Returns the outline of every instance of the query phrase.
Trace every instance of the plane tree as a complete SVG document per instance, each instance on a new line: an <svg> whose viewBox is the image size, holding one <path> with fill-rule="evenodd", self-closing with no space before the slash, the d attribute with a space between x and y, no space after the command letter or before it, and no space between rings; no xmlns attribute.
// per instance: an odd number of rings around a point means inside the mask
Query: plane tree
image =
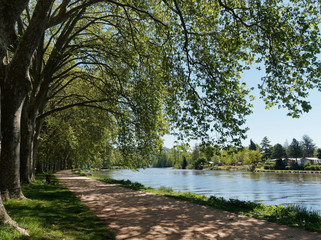
<svg viewBox="0 0 321 240"><path fill-rule="evenodd" d="M289 114L296 117L311 108L305 99L309 88L319 87L320 67L316 57L319 52L319 7L316 1L290 1L286 3L276 0L242 2L238 1L189 1L165 0L161 1L65 0L14 1L0 0L0 38L1 127L2 133L0 171L0 192L5 199L23 197L20 185L20 163L28 178L32 179L33 156L36 152L38 135L45 117L68 108L79 106L99 108L111 114L119 127L118 136L119 149L127 159L141 160L159 141L159 136L166 132L165 119L173 129L180 129L179 138L189 136L218 144L239 144L246 132L243 126L246 116L251 113L250 91L240 77L242 72L255 62L264 63L266 74L260 83L261 94L269 106L278 105L289 109ZM60 95L66 87L79 86L74 82L85 81L98 92L97 96L88 98L75 87L72 94ZM208 132L215 132L214 137L210 138ZM29 160L22 160L20 156L28 156ZM25 150L29 154L19 154Z"/></svg>
<svg viewBox="0 0 321 240"><path fill-rule="evenodd" d="M97 109L91 108L77 107L79 108L70 108L64 111L60 111L47 117L44 121L40 136L40 139L37 156L36 167L38 172L55 171L62 169L70 169L74 166L87 166L101 167L112 162L117 163L121 163L121 157L114 159L118 149L114 149L116 140L117 127L113 123L105 112Z"/></svg>

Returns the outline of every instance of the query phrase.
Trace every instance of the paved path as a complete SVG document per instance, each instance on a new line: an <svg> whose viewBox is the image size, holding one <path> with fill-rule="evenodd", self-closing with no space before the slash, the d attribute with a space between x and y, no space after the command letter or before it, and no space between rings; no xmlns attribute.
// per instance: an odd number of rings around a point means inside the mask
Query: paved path
<svg viewBox="0 0 321 240"><path fill-rule="evenodd" d="M116 239L129 239L133 240L152 239L162 239L171 240L184 239L193 240L198 239L202 240L209 239L240 239L244 240L259 239L275 239L279 240L283 239L312 240L316 239L321 240L321 235L319 234L264 221L208 207L177 200L140 191L136 191L72 174L71 171L65 170L55 174L61 184L67 187L83 202L104 221L109 229L115 232Z"/></svg>

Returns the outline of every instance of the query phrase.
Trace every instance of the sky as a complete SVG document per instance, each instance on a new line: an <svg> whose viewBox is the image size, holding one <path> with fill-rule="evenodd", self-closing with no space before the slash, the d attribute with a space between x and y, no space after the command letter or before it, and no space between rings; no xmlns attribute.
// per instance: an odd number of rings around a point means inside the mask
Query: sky
<svg viewBox="0 0 321 240"><path fill-rule="evenodd" d="M269 109L265 109L265 105L262 99L258 99L258 91L254 90L253 94L257 97L252 103L254 106L253 113L246 118L247 120L245 126L249 127L249 131L247 133L248 138L242 141L243 146L249 146L251 138L256 145L261 143L263 137L267 136L273 146L279 142L282 146L287 141L289 145L294 138L299 141L302 141L302 136L306 134L312 139L316 146L321 148L321 92L314 90L311 91L307 100L310 101L312 108L308 113L304 113L299 119L294 119L286 115L288 111L285 109L278 109L276 106ZM243 80L247 82L250 87L255 86L259 83L261 76L263 76L264 72L253 69L243 75ZM175 139L173 136L167 135L164 138L164 146L169 148L173 147ZM190 145L192 146L196 143L194 142Z"/></svg>

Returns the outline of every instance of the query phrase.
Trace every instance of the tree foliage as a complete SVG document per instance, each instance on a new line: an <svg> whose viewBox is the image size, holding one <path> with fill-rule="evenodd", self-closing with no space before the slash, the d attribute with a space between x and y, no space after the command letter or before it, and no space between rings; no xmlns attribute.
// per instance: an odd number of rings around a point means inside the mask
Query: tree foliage
<svg viewBox="0 0 321 240"><path fill-rule="evenodd" d="M274 145L272 154L272 158L275 159L281 159L287 157L286 151L285 150L281 144L278 144Z"/></svg>
<svg viewBox="0 0 321 240"><path fill-rule="evenodd" d="M314 144L312 139L307 135L303 135L301 143L303 155L303 157L307 157L310 156L310 157L314 155L314 152L316 148L316 145Z"/></svg>
<svg viewBox="0 0 321 240"><path fill-rule="evenodd" d="M244 160L244 163L247 164L252 164L254 166L258 164L261 160L262 156L259 150L252 150L248 151L246 156Z"/></svg>
<svg viewBox="0 0 321 240"><path fill-rule="evenodd" d="M194 164L194 168L198 170L202 170L204 166L204 164L208 161L204 158L199 158Z"/></svg>
<svg viewBox="0 0 321 240"><path fill-rule="evenodd" d="M250 150L256 151L257 149L256 145L252 140L251 138L250 142L249 149Z"/></svg>
<svg viewBox="0 0 321 240"><path fill-rule="evenodd" d="M180 139L197 139L217 145L239 145L247 130L244 126L246 116L251 113L250 92L240 75L256 62L263 63L266 73L259 85L263 99L270 106L276 105L289 108L289 114L296 117L311 108L305 98L310 88L319 87L320 67L317 57L320 52L320 38L318 26L320 22L319 5L316 0L306 1L291 0L286 2L280 0L252 1L227 1L188 0L183 2L175 0L151 1L59 0L22 0L16 1L0 0L0 73L1 95L1 132L0 193L7 198L23 197L20 185L20 172L26 182L32 181L38 147L45 153L45 145L53 149L59 146L62 155L64 149L63 142L72 150L78 147L80 156L75 155L80 163L82 157L90 162L93 158L88 146L97 153L104 151L97 145L92 145L86 140L91 139L95 142L99 140L121 154L123 163L132 168L149 159L151 153L161 145L161 136L169 131L176 132ZM70 119L63 119L69 112L62 114L57 113L75 107L92 108L103 112L95 114L109 123L104 127L94 119L90 124L92 111L77 109ZM59 132L56 139L47 138L60 122L68 134L68 138L62 139L64 132ZM179 150L175 156L175 164L179 164Z"/></svg>
<svg viewBox="0 0 321 240"><path fill-rule="evenodd" d="M117 149L114 149L114 144L116 131L115 126L109 124L113 123L107 120L109 118L97 109L74 108L63 112L58 112L46 118L42 129L38 154L38 163L37 168L39 172L46 170L54 171L57 169L61 169L87 165L95 167L110 166L111 164L122 163L121 155L117 155Z"/></svg>
<svg viewBox="0 0 321 240"><path fill-rule="evenodd" d="M271 156L272 150L272 145L271 147L270 142L266 136L262 139L261 145L260 143L261 147L262 157L266 160Z"/></svg>
<svg viewBox="0 0 321 240"><path fill-rule="evenodd" d="M293 139L289 147L289 157L297 158L302 157L302 149L298 141L294 138Z"/></svg>
<svg viewBox="0 0 321 240"><path fill-rule="evenodd" d="M317 76L317 72L305 67L309 65L314 70L319 69L314 55L318 51L317 18L317 8L312 2L305 6L298 2L284 4L280 1L273 1L266 5L257 1L247 3L235 2L227 3L223 2L189 1L182 3L178 1L142 2L136 3L124 1L106 3L102 1L86 1L76 4L71 1L56 1L53 5L44 34L30 66L30 80L34 86L29 103L33 104L39 98L42 108L30 106L30 111L36 114L33 118L41 119L54 112L76 106L103 108L113 116L113 120L118 125L117 144L126 159L144 159L150 151L161 143L159 136L169 131L164 120L170 120L172 129L179 129L179 138L188 136L206 141L210 131L217 132L213 141L217 144L228 143L239 144L246 131L241 127L250 111L250 105L247 101L249 93L244 82L240 82L240 74L253 63L263 61L268 75L262 80L267 84L260 86L270 91L281 92L272 81L277 78L284 88L295 81L299 82L300 88L294 87L292 93L282 100L297 103L284 105L296 114L300 112L299 105L306 110L307 103L300 100L305 89L314 86L314 80ZM30 12L26 11L22 15L23 24L19 30L23 36L31 25ZM90 96L78 90L85 84L92 90ZM29 1L29 10L36 11L37 2ZM304 84L302 79L308 75L311 81ZM275 100L266 96L265 100L269 103ZM107 103L108 107L101 106L102 102ZM305 74L294 74L303 70ZM284 64L285 59L292 64ZM70 88L67 95L65 89ZM294 73L289 77L289 71ZM296 33L299 28L301 34Z"/></svg>
<svg viewBox="0 0 321 240"><path fill-rule="evenodd" d="M315 153L315 157L316 157L320 159L321 159L321 148L317 148L319 149L316 149Z"/></svg>
<svg viewBox="0 0 321 240"><path fill-rule="evenodd" d="M167 152L162 152L155 155L157 156L152 156L151 162L151 166L154 167L158 168L173 167L174 165L174 160L173 156L166 151Z"/></svg>

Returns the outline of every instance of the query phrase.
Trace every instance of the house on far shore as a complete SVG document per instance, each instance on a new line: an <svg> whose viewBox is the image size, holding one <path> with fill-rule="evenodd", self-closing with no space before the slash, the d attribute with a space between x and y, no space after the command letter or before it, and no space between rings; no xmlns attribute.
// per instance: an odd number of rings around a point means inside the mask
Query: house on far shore
<svg viewBox="0 0 321 240"><path fill-rule="evenodd" d="M317 158L309 157L304 158L307 160L305 161L311 161L309 162L313 165L321 165L321 159Z"/></svg>
<svg viewBox="0 0 321 240"><path fill-rule="evenodd" d="M302 166L306 163L307 159L305 158L286 158L288 159L284 159L285 164L290 165L297 163L299 166Z"/></svg>
<svg viewBox="0 0 321 240"><path fill-rule="evenodd" d="M291 165L295 163L296 163L300 166L303 166L308 160L313 165L321 165L321 159L310 157L307 157L303 158L282 158L282 161L287 165ZM272 160L267 160L273 162L279 160L277 159L270 159Z"/></svg>
<svg viewBox="0 0 321 240"><path fill-rule="evenodd" d="M299 166L300 164L301 166L302 161L301 160L303 159L289 158L282 158L281 160L283 161L285 165L289 165L293 164L297 162ZM271 159L267 161L275 162L279 160L280 159ZM305 162L306 161L304 161L303 166Z"/></svg>

